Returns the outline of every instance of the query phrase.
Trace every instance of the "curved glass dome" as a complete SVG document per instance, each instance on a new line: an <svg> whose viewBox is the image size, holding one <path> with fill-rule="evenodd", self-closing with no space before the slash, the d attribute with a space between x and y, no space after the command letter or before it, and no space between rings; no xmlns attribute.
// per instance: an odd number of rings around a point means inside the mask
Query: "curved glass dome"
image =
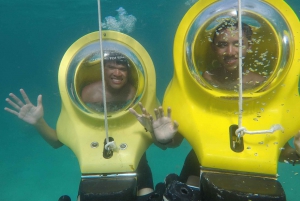
<svg viewBox="0 0 300 201"><path fill-rule="evenodd" d="M144 68L138 57L134 53L132 50L122 44L112 40L104 40L102 45L104 54L104 74L105 78L106 92L106 104L108 113L113 113L123 111L129 108L133 104L139 101L142 95L144 88ZM101 56L99 48L99 41L94 42L89 44L79 50L72 60L68 68L67 77L67 87L70 98L78 108L88 113L104 113L104 107L102 95ZM113 91L114 95L108 88L114 89L118 87L118 93L116 93L117 90ZM109 62L109 66L105 64Z"/></svg>
<svg viewBox="0 0 300 201"><path fill-rule="evenodd" d="M188 69L193 78L203 87L213 90L228 94L234 94L238 92L238 45L239 47L237 25L238 5L236 0L229 0L225 1L219 1L211 5L201 12L197 16L188 30L185 42L185 56ZM276 86L285 75L289 68L292 56L293 38L290 29L283 16L274 8L266 3L256 0L242 2L243 56L242 60L243 76L243 90L250 92L260 92Z"/></svg>

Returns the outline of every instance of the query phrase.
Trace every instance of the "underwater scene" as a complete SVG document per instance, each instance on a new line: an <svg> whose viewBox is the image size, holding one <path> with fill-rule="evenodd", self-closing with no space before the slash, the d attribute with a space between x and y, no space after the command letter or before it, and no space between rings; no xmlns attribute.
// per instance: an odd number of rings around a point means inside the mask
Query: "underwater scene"
<svg viewBox="0 0 300 201"><path fill-rule="evenodd" d="M1 88L0 92L2 111L0 116L2 129L0 136L1 146L0 150L1 200L6 201L38 200L43 201L57 200L63 195L68 195L73 200L77 200L83 175L119 173L135 171L140 160L146 150L148 164L152 172L154 187L172 173L179 175L192 148L206 173L212 171L244 172L261 177L272 175L282 185L287 201L298 201L300 196L300 162L291 158L279 158L280 153L286 150L294 150L294 137L299 129L298 121L300 112L297 102L299 98L300 32L299 28L300 4L299 0L242 0L242 13L237 12L238 0L133 0L129 1L113 0L84 0L26 0L0 0ZM140 101L153 116L154 120L161 115L153 111L162 104L164 115L168 116L167 108L171 106L172 128L182 134L178 144L172 139L173 146L169 145L170 141L152 140L151 128L141 126L129 107L141 114ZM51 132L57 132L60 142L54 142L31 125L36 115L43 114ZM113 95L106 92L106 102L102 100L104 93L99 89L90 100L90 88L106 85L115 89L124 84L126 91L115 93L116 100L110 101ZM30 101L34 106L43 106L39 113L31 112L33 119L25 115L24 121L18 118L20 107ZM106 153L105 135L107 123L111 134L116 140L118 148ZM112 79L104 82L98 81L112 74ZM14 94L23 101L19 103L10 93ZM24 90L30 100L24 101ZM98 41L100 36L102 41L100 50ZM121 78L113 77L116 71ZM238 22L240 16L243 23ZM15 103L9 102L8 97Z"/></svg>

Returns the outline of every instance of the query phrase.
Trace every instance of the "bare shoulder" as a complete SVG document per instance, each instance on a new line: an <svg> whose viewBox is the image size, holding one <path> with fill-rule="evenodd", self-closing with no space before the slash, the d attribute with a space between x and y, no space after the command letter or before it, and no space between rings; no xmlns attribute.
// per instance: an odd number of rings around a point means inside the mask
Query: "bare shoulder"
<svg viewBox="0 0 300 201"><path fill-rule="evenodd" d="M101 81L97 81L87 85L83 88L81 93L81 97L84 102L90 102L93 98L101 88L102 84Z"/></svg>
<svg viewBox="0 0 300 201"><path fill-rule="evenodd" d="M257 82L263 82L267 79L261 75L258 74L253 72L251 72L248 74L248 78L246 78L250 81L251 80Z"/></svg>
<svg viewBox="0 0 300 201"><path fill-rule="evenodd" d="M221 69L223 68L212 68L214 69L205 70L207 71L203 72L203 75L202 75L204 79L209 80L214 80L220 78L218 77L222 77L224 70Z"/></svg>

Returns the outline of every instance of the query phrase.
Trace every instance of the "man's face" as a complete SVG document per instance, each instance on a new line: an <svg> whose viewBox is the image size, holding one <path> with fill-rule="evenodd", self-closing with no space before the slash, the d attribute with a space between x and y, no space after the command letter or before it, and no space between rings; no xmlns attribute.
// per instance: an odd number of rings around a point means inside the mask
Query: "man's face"
<svg viewBox="0 0 300 201"><path fill-rule="evenodd" d="M127 83L128 79L128 68L122 64L119 64L115 62L117 61L109 61L105 63L104 73L106 85L111 88L116 90L120 89Z"/></svg>
<svg viewBox="0 0 300 201"><path fill-rule="evenodd" d="M212 46L213 50L215 53L219 62L220 62L221 66L225 68L226 70L231 71L238 69L239 61L239 40L238 31L235 27L231 28L231 27L221 31L220 32L219 34L215 36ZM249 50L250 46L247 38L244 36L245 34L243 33L243 37L242 42L243 40L242 54L245 58L248 48Z"/></svg>

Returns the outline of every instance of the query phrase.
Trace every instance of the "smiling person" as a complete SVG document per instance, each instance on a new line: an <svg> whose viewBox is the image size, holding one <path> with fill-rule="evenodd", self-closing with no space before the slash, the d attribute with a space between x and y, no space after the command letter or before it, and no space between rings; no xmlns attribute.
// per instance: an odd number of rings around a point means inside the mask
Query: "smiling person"
<svg viewBox="0 0 300 201"><path fill-rule="evenodd" d="M106 100L108 104L108 111L115 111L122 108L135 97L136 89L133 85L129 83L130 67L128 60L124 55L115 51L104 51L104 62L105 84ZM11 92L6 100L6 101L13 109L5 107L4 110L16 116L20 119L36 128L36 129L46 142L54 148L58 148L64 145L59 140L55 129L51 128L45 120L44 117L44 111L42 101L42 95L38 96L37 102L36 106L32 104L25 91L21 88L20 92L22 96L23 100ZM152 172L149 166L146 156L146 151L142 157L136 170L137 174L139 175L137 179L137 200L142 201L148 199L154 188L153 183ZM84 87L81 94L83 102L94 109L99 111L103 110L102 81L96 81Z"/></svg>
<svg viewBox="0 0 300 201"><path fill-rule="evenodd" d="M122 54L118 52L105 50L104 53L104 68L105 90L107 106L107 111L110 112L115 111L122 108L135 97L136 92L136 88L129 82L129 77L131 73L130 65L127 58ZM81 94L82 101L86 103L89 107L98 111L103 111L103 91L102 80L99 80L84 87Z"/></svg>
<svg viewBox="0 0 300 201"><path fill-rule="evenodd" d="M223 89L230 90L234 89L238 85L239 75L238 67L239 63L238 54L239 39L238 32L238 23L233 19L225 19L215 30L214 37L211 46L215 54L220 65L215 69L203 72L203 78L208 82L213 85ZM178 132L179 123L171 119L171 108L167 108L167 116L161 107L154 110L156 118L155 120L140 103L142 114L138 114L133 108L128 109L146 129L151 133L154 144L164 150L168 148L174 148L180 145L184 137ZM179 176L180 181L193 186L199 186L200 182L200 163L194 150L192 150L188 153ZM294 147L290 146L289 143L286 143L281 153L279 160L281 162L287 161L293 164L300 164L300 131L295 135L293 143ZM250 71L245 68L243 70L243 83L244 89L250 89L259 85L265 81L265 77ZM248 51L251 47L251 41L252 31L250 26L244 23L242 24L243 36L243 57L246 57Z"/></svg>
<svg viewBox="0 0 300 201"><path fill-rule="evenodd" d="M239 80L239 43L238 22L234 19L230 18L225 20L215 29L211 47L219 63L218 67L211 70L203 72L203 77L206 81L215 86L222 89L232 90L236 88L238 84ZM247 68L243 63L243 89L249 89L255 87L261 84L265 81L264 77L248 70ZM247 56L247 52L251 50L251 42L252 30L250 26L242 22L242 53L243 59Z"/></svg>

